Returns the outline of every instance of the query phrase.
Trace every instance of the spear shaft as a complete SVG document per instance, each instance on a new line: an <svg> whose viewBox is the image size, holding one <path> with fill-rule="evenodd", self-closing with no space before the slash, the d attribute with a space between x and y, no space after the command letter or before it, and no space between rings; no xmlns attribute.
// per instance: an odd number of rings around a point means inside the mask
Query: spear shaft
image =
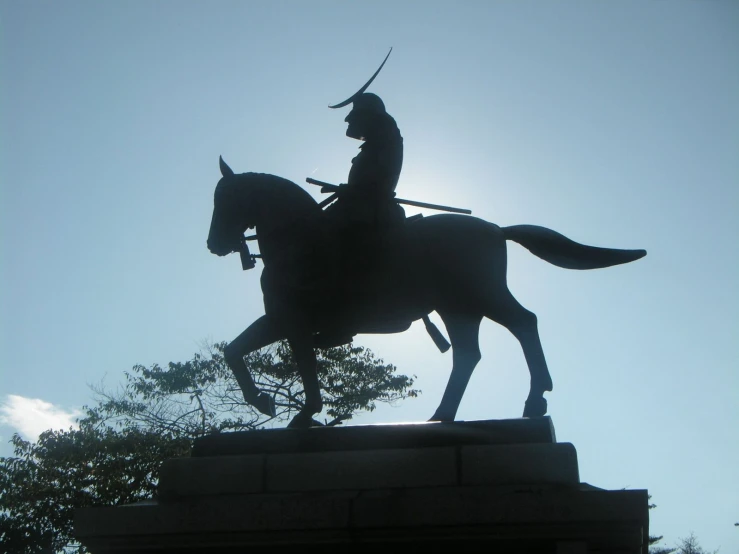
<svg viewBox="0 0 739 554"><path fill-rule="evenodd" d="M470 209L464 209L410 200L399 198L393 199L398 203L417 207L468 215L472 213ZM323 187L322 188L321 192L330 192L335 193L340 191L340 186L335 185L310 178L306 178L307 183Z"/></svg>

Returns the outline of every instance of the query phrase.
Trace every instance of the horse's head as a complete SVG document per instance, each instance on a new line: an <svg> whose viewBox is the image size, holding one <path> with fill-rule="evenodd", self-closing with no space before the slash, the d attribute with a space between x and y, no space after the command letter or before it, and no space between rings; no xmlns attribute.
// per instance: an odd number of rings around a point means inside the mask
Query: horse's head
<svg viewBox="0 0 739 554"><path fill-rule="evenodd" d="M243 181L248 175L235 175L229 166L220 157L220 166L222 177L216 187L214 195L214 209L207 244L209 251L219 256L223 256L240 250L244 233L247 229L255 226L252 215L254 211L254 207L248 198L249 192Z"/></svg>

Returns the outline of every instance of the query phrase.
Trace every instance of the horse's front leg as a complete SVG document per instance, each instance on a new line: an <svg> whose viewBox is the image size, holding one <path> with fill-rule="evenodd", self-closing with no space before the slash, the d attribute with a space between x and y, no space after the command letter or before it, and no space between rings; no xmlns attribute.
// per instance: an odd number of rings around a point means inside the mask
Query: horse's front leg
<svg viewBox="0 0 739 554"><path fill-rule="evenodd" d="M252 377L244 361L244 357L254 351L280 340L284 337L274 320L265 315L259 318L226 347L224 351L224 357L227 364L233 373L242 391L245 401L264 414L273 417L277 415L273 398L268 394L259 390L256 386Z"/></svg>
<svg viewBox="0 0 739 554"><path fill-rule="evenodd" d="M288 341L295 357L299 373L304 386L305 398L304 406L292 420L288 426L294 428L304 428L321 424L313 420L313 416L322 410L322 402L317 372L317 360L313 344L313 338L309 332L299 332L288 335Z"/></svg>

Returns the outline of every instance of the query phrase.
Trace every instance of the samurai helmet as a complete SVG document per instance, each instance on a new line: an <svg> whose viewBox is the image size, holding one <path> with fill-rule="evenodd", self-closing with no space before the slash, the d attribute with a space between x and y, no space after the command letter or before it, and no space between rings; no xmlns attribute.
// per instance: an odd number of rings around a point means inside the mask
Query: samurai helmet
<svg viewBox="0 0 739 554"><path fill-rule="evenodd" d="M392 46L390 50L380 66L368 81L353 95L344 101L334 105L330 105L329 108L334 109L340 108L352 103L354 104L353 108L359 110L367 110L378 113L385 113L385 107L383 102L377 95L370 93L365 93L366 90L374 80L384 66L392 50Z"/></svg>

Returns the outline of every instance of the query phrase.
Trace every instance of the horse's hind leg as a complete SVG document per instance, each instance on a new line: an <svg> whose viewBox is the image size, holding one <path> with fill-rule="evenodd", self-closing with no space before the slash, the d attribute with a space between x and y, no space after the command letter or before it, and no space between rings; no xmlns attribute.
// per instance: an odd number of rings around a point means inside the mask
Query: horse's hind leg
<svg viewBox="0 0 739 554"><path fill-rule="evenodd" d="M430 421L453 421L472 373L481 357L479 346L479 326L482 319L481 315L447 313L440 310L439 314L442 318L448 331L452 347L453 361L453 368L441 402Z"/></svg>
<svg viewBox="0 0 739 554"><path fill-rule="evenodd" d="M546 415L547 403L543 395L545 391L551 391L553 387L552 380L548 370L538 332L536 315L523 307L507 289L500 292L486 314L486 316L504 326L517 338L521 345L526 359L530 374L530 392L525 404L523 417L534 417Z"/></svg>
<svg viewBox="0 0 739 554"><path fill-rule="evenodd" d="M224 358L227 364L232 371L242 391L245 401L255 407L262 413L274 417L276 413L274 401L268 394L262 392L257 388L251 375L244 361L244 357L250 353L284 338L274 321L265 315L256 320L224 349Z"/></svg>

